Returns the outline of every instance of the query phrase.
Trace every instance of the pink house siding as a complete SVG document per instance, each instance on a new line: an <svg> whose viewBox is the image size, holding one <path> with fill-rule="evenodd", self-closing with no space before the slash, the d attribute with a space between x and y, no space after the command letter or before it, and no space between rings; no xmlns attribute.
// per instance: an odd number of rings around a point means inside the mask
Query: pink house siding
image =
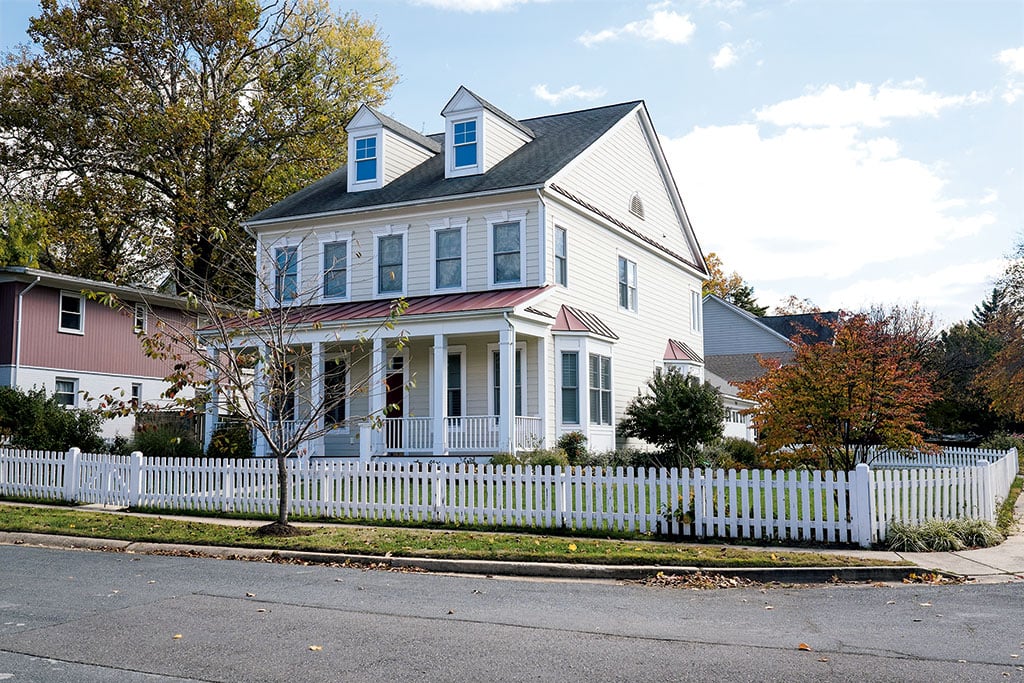
<svg viewBox="0 0 1024 683"><path fill-rule="evenodd" d="M59 368L66 372L82 371L127 376L165 377L172 368L174 362L153 360L145 355L138 337L133 331L134 319L130 312L114 308L86 299L84 309L84 334L59 332L60 290L39 286L25 296L23 311L21 365L45 368ZM150 325L154 324L157 317L181 316L181 312L157 308L150 315Z"/></svg>

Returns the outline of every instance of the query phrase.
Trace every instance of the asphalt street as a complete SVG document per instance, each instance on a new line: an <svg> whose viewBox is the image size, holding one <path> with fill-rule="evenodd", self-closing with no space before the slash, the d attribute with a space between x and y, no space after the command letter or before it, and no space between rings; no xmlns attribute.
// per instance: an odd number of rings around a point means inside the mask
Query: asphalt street
<svg viewBox="0 0 1024 683"><path fill-rule="evenodd" d="M389 680L435 681L694 680L721 681L984 681L1024 679L1024 584L960 585L855 585L699 591L608 582L505 579L69 550L0 545L0 681L92 682L119 681L344 681Z"/></svg>

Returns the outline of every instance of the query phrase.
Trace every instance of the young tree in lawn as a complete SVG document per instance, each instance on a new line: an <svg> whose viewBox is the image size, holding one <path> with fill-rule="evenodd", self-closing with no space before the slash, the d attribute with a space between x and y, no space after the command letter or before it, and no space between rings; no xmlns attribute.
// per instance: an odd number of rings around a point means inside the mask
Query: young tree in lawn
<svg viewBox="0 0 1024 683"><path fill-rule="evenodd" d="M619 428L622 434L638 438L661 448L673 467L700 467L699 446L717 441L723 435L725 412L719 391L711 385L673 369L666 371L657 369L648 383L646 392L641 392L628 404Z"/></svg>
<svg viewBox="0 0 1024 683"><path fill-rule="evenodd" d="M876 445L896 449L926 449L922 413L933 397L929 378L919 356L917 342L904 312L897 316L841 313L837 321L821 321L833 329L834 341L809 344L794 339L794 358L786 366L771 357L760 360L767 372L741 386L741 395L759 404L752 421L759 433L759 446L768 453L798 453L798 459L833 469L848 470L869 459L870 449Z"/></svg>
<svg viewBox="0 0 1024 683"><path fill-rule="evenodd" d="M167 318L153 320L140 340L149 356L173 361L174 369L165 379L170 384L162 399L170 399L180 410L199 412L215 408L221 419L241 421L277 460L278 486L278 514L276 522L260 530L264 533L284 536L295 532L288 523L290 499L289 458L305 455L309 443L343 427L354 427L366 419L379 425L384 413L345 417L343 408L356 396L367 393L374 374L372 344L374 337L385 337L398 350L408 341L395 325L407 306L403 298L382 303L383 314L374 326L345 337L327 334L314 315L320 300L320 284L304 288L297 274L320 266L318 249L309 248L285 254L311 253L311 262L303 268L288 255L283 263L268 249L257 262L264 264L262 273L251 267L253 260L228 256L221 261L236 266L229 275L256 283L256 301L244 295L226 296L207 279L197 277L177 283L198 322L198 328L186 320ZM106 411L116 413L149 408L133 406L118 397L105 396ZM332 345L337 361L328 361L314 351L313 340ZM97 297L116 306L117 302L106 294ZM318 238L314 233L305 239L315 245ZM243 245L221 245L237 251Z"/></svg>
<svg viewBox="0 0 1024 683"><path fill-rule="evenodd" d="M43 0L27 32L33 48L6 53L0 76L0 186L11 199L36 206L50 219L42 266L115 283L138 282L137 275L176 269L175 281L214 280L223 291L239 284L220 278L225 252L216 247L219 237L252 244L239 222L340 167L346 157L345 126L360 104L381 105L398 79L385 42L374 24L353 13L337 15L326 0Z"/></svg>

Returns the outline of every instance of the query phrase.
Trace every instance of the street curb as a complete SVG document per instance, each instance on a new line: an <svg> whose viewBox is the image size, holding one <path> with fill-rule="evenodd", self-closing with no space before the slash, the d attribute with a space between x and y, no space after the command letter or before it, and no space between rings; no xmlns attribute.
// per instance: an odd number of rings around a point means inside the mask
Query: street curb
<svg viewBox="0 0 1024 683"><path fill-rule="evenodd" d="M0 545L26 545L72 549L102 550L151 555L183 554L219 559L239 559L269 561L278 559L321 564L381 565L394 568L418 568L429 572L542 578L636 580L652 577L660 573L668 575L714 574L741 578L759 582L798 583L863 582L899 582L913 574L923 572L919 566L803 567L762 568L673 566L661 565L609 565L401 557L250 548L153 543L17 532L0 532Z"/></svg>

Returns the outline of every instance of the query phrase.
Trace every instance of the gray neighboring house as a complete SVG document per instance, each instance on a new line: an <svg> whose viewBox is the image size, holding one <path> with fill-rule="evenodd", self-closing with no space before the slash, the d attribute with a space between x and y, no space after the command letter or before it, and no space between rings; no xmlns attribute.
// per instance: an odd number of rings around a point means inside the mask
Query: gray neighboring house
<svg viewBox="0 0 1024 683"><path fill-rule="evenodd" d="M755 440L756 434L750 423L750 417L740 412L755 407L756 403L739 397L737 385L763 375L764 371L757 357L774 357L785 363L791 360L794 354L791 339L802 333L806 341L814 342L829 339L832 332L822 321L835 321L839 315L835 312L757 317L715 295L708 295L703 298L705 369L705 379L721 391L726 409L726 422L725 435Z"/></svg>

